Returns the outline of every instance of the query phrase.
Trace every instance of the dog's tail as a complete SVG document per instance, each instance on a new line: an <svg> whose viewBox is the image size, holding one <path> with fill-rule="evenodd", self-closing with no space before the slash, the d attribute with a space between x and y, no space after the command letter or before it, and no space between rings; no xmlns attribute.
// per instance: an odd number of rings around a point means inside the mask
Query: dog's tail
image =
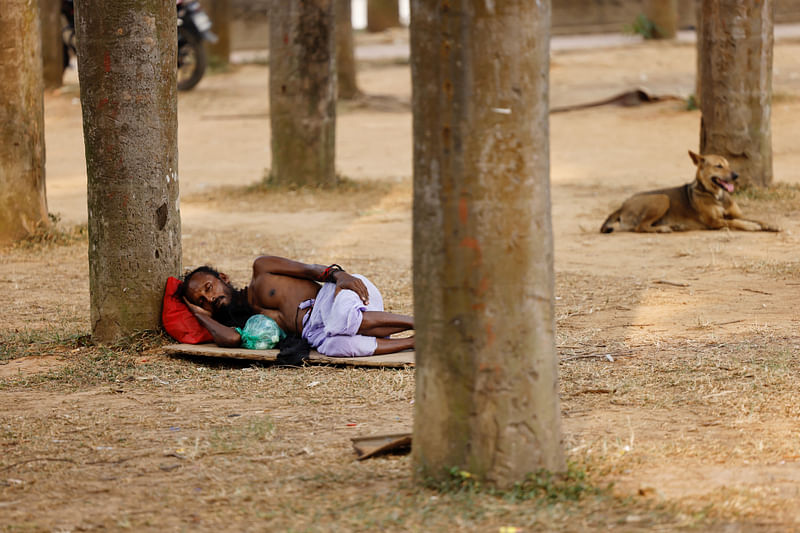
<svg viewBox="0 0 800 533"><path fill-rule="evenodd" d="M614 224L620 221L620 215L622 211L622 207L614 212L607 218L603 224L600 229L601 233L610 233L614 231Z"/></svg>

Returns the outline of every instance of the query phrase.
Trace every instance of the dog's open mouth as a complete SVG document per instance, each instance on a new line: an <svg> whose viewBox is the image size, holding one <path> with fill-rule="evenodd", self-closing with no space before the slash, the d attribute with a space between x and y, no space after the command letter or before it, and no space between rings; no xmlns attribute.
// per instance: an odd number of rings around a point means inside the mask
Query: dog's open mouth
<svg viewBox="0 0 800 533"><path fill-rule="evenodd" d="M734 184L718 177L713 177L712 180L716 185L725 189L730 193L734 193Z"/></svg>

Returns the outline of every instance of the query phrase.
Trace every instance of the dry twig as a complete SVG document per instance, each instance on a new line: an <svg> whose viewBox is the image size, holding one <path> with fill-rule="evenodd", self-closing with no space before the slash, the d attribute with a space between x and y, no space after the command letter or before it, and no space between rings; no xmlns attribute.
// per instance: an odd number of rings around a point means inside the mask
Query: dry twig
<svg viewBox="0 0 800 533"><path fill-rule="evenodd" d="M673 286L678 287L689 287L690 285L689 283L681 282L675 282L667 280L656 280L652 282L655 284L661 284Z"/></svg>

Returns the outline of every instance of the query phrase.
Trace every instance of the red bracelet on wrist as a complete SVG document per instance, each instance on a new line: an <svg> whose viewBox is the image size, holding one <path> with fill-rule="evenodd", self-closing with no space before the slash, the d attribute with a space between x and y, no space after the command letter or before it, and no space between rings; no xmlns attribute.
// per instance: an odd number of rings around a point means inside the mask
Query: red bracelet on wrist
<svg viewBox="0 0 800 533"><path fill-rule="evenodd" d="M335 272L344 272L343 268L337 264L333 264L325 268L323 272L322 279L323 282L334 282L333 276Z"/></svg>

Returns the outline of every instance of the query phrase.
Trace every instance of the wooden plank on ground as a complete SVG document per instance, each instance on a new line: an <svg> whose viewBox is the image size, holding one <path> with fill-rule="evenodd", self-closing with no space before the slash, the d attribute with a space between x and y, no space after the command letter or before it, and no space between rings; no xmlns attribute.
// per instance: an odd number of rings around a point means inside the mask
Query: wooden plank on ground
<svg viewBox="0 0 800 533"><path fill-rule="evenodd" d="M359 460L361 460L384 453L393 452L406 452L410 451L412 440L412 432L356 437L351 439Z"/></svg>
<svg viewBox="0 0 800 533"><path fill-rule="evenodd" d="M187 355L205 357L228 358L268 362L276 362L278 350L251 350L240 348L223 348L213 344L174 344L162 347L166 353L172 355ZM374 367L400 368L415 365L415 352L409 351L383 355L362 357L329 357L312 350L308 362L309 364L317 364Z"/></svg>

